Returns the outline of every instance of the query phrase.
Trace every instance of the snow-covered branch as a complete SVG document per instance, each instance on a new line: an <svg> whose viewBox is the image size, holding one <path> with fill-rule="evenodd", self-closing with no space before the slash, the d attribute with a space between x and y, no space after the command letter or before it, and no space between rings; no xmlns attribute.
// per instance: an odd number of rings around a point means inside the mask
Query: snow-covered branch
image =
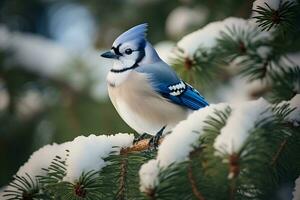
<svg viewBox="0 0 300 200"><path fill-rule="evenodd" d="M205 128L208 124L208 117L215 118L218 111L223 111L230 106L231 112L224 127L220 130L220 134L216 137L213 145L215 150L215 155L219 156L226 161L228 155L238 155L253 131L257 126L258 123L262 123L262 121L267 120L275 114L272 112L271 105L266 100L262 99L232 105L223 103L209 106L193 113L185 120L179 123L174 129L171 134L166 136L159 147L156 159L150 160L142 166L139 173L140 177L140 191L147 193L154 190L159 184L159 175L170 166L174 167L174 165L181 163L190 159L189 154L202 144L199 142L199 138L205 134ZM300 122L300 114L299 109L300 95L298 94L289 102L290 108L294 110L286 116L285 120L293 122ZM233 176L233 174L229 174L229 178Z"/></svg>

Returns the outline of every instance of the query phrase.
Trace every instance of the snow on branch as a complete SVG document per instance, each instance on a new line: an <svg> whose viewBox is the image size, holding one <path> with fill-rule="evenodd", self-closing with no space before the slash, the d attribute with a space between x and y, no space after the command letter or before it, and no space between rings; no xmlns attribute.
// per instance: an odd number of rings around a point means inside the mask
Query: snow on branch
<svg viewBox="0 0 300 200"><path fill-rule="evenodd" d="M48 168L54 158L58 157L65 161L66 155L65 151L68 143L60 144L61 145L55 144L45 146L41 148L32 154L28 160L24 165L20 167L16 174L14 176L14 180L10 182L8 186L4 187L3 191L0 193L0 197L3 197L5 199L12 199L9 197L13 196L17 197L18 195L23 196L23 192L29 193L31 191L25 191L27 190L38 191L38 184L37 177L40 176L46 175L47 172L44 169ZM28 184L23 187L22 186L23 181L29 179Z"/></svg>
<svg viewBox="0 0 300 200"><path fill-rule="evenodd" d="M53 159L57 156L58 156L64 159L66 158L66 153L65 151L69 143L67 142L68 143L58 144L55 143L51 145L47 145L34 152L23 166L21 166L16 174L18 176L25 176L25 174L27 174L32 177L36 177L38 176L45 175L45 171L41 169L48 167Z"/></svg>
<svg viewBox="0 0 300 200"><path fill-rule="evenodd" d="M198 140L201 135L206 124L205 121L209 115L211 117L216 117L216 111L221 111L225 110L229 105L225 103L221 103L219 104L212 104L209 106L201 109L193 113L185 120L179 123L174 129L171 134L166 136L158 150L157 159L161 167L165 168L174 163L175 162L180 162L184 161L188 159L190 153L196 148L198 144Z"/></svg>
<svg viewBox="0 0 300 200"><path fill-rule="evenodd" d="M196 31L185 36L177 43L177 48L184 51L184 55L185 53L191 60L196 52L199 48L202 48L210 50L217 46L217 39L221 37L221 33L228 33L229 29L234 27L239 30L248 31L257 31L258 29L256 25L252 22L246 19L230 17L223 20L224 21L219 21L213 22ZM271 36L269 32L261 32L255 36L256 37L251 38L252 42L256 42L260 40L270 40Z"/></svg>
<svg viewBox="0 0 300 200"><path fill-rule="evenodd" d="M293 108L292 112L290 112L286 118L286 120L292 123L293 123L294 126L299 126L300 124L300 94L296 94L290 101L282 101L279 105L289 104L289 106L292 110Z"/></svg>
<svg viewBox="0 0 300 200"><path fill-rule="evenodd" d="M294 95L296 96L292 98L289 102L290 108L294 109L288 116L288 121L293 122L298 122L299 124L300 120L300 94L296 94L298 95Z"/></svg>
<svg viewBox="0 0 300 200"><path fill-rule="evenodd" d="M159 147L156 159L149 161L142 166L139 173L140 177L140 190L147 193L153 189L158 183L158 175L160 169L164 169L174 163L184 162L182 161L188 160L190 153L199 145L197 141L203 132L203 129L205 125L205 119L209 116L216 116L215 110L225 110L229 104L222 103L214 105L212 104L209 106L194 112L185 120L179 123L174 129L171 134L166 136Z"/></svg>
<svg viewBox="0 0 300 200"><path fill-rule="evenodd" d="M262 98L259 99L254 101L252 101L239 103L232 106L232 111L230 116L227 121L226 126L221 129L221 133L215 140L214 147L217 151L217 153L222 155L229 154L238 153L241 148L248 137L249 137L250 131L252 129L255 127L255 123L260 121L272 115L271 111L267 110L269 105L267 101Z"/></svg>
<svg viewBox="0 0 300 200"><path fill-rule="evenodd" d="M153 159L142 165L139 171L140 181L140 190L148 194L159 184L158 179L158 178L160 167L158 160L154 159Z"/></svg>
<svg viewBox="0 0 300 200"><path fill-rule="evenodd" d="M68 148L70 154L66 162L66 175L64 178L65 181L73 182L77 180L83 172L87 172L92 170L94 171L98 171L106 165L105 161L103 159L109 156L113 152L119 152L121 148L131 146L134 138L133 135L125 134L119 134L115 135L108 136L104 135L97 136L93 135L87 136L89 137L80 136L74 139L70 144Z"/></svg>
<svg viewBox="0 0 300 200"><path fill-rule="evenodd" d="M112 154L116 154L120 153L121 148L131 147L134 137L133 135L118 133L120 134L106 136L106 135L95 136L94 134L87 137L83 136L79 136L72 141L59 144L46 145L33 153L29 159L18 171L15 177L25 177L35 180L39 177L48 175L46 169L49 167L54 158L58 158L65 161L65 171L63 180L74 184L77 182L82 174L86 174L92 171L100 171L107 164L103 159ZM11 186L17 184L16 179L4 189L12 192L15 188Z"/></svg>
<svg viewBox="0 0 300 200"><path fill-rule="evenodd" d="M234 167L234 159L239 159L236 156L245 144L247 139L251 134L253 129L262 121L268 119L274 115L272 111L271 106L267 101L262 98L261 99L231 105L223 103L209 106L194 112L185 120L181 122L173 129L172 133L166 136L159 147L157 157L142 165L139 172L140 180L140 190L148 195L152 193L159 184L159 175L169 167L191 159L188 155L199 147L199 139L205 132L205 128L208 124L207 123L208 117L216 117L216 111L225 111L228 107L232 109L224 127L220 130L220 134L216 138L213 145L218 156L222 157L228 155L232 155L231 160L232 167ZM290 108L297 108L291 112L286 119L288 121L291 119L299 121L300 109L299 101L300 96L298 93L290 102ZM232 168L229 172L229 178L236 176L239 172Z"/></svg>
<svg viewBox="0 0 300 200"><path fill-rule="evenodd" d="M238 71L243 74L253 78L251 79L263 78L265 75L267 61L272 53L273 51L272 42L274 38L271 32L261 31L255 23L251 20L233 17L229 17L221 21L216 21L211 23L196 31L185 36L179 41L174 49L173 54L170 55L174 68L181 73L182 77L192 82L196 80L195 71L199 80L204 83L216 76L220 70L224 70L224 74L228 74L228 75L234 71ZM223 68L222 66L227 66L227 68ZM232 69L228 67L232 65Z"/></svg>
<svg viewBox="0 0 300 200"><path fill-rule="evenodd" d="M219 157L223 157L227 155L237 155L247 139L251 134L257 123L273 115L271 107L273 106L262 98L257 100L231 105L226 103L214 104L194 112L185 120L179 123L170 134L165 136L161 141L156 158L149 161L141 166L139 171L140 185L140 190L150 195L160 183L159 175L168 168L175 165L189 160L191 153L200 148L199 139L206 133L208 124L211 119L218 119L220 113L225 112L230 108L231 111L219 134L214 141L214 147ZM23 165L16 174L15 179L6 189L6 191L17 191L14 186L23 178L29 177L37 182L32 181L33 185L38 184L38 177L47 177L49 171L42 169L48 169L54 159L58 157L64 163L62 178L58 180L76 185L84 173L90 176L97 176L103 167L107 166L109 161L104 161L111 155L127 155L135 152L147 150L149 140L143 140L133 145L132 144L134 137L128 134L118 134L108 136L104 135L97 136L91 135L87 137L79 136L72 141L61 144L54 144L45 146L33 153L28 162ZM287 102L282 102L283 105L288 103L291 110L285 119L290 122L295 123L300 121L300 93ZM238 173L230 177L235 177ZM234 170L229 172L233 173Z"/></svg>

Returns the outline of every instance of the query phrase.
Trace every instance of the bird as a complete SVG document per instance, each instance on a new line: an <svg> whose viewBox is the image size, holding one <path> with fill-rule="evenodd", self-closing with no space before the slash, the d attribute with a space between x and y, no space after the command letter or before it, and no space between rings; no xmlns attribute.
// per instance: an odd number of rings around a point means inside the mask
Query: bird
<svg viewBox="0 0 300 200"><path fill-rule="evenodd" d="M171 132L174 127L179 122L187 118L193 111L198 110L209 105L203 96L195 89L190 85L181 79L171 67L161 59L156 51L146 37L148 26L147 22L133 27L123 33L115 39L110 50L101 54L102 57L112 59L113 63L107 75L107 80L108 94L111 101L118 113L125 122L140 135L140 139L148 134L153 136L148 144L157 148L159 139L163 134Z"/></svg>

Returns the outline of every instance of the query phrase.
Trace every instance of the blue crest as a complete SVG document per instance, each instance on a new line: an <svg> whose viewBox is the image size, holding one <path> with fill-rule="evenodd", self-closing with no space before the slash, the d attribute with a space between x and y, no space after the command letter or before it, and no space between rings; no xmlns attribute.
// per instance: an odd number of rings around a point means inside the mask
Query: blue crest
<svg viewBox="0 0 300 200"><path fill-rule="evenodd" d="M145 39L146 34L148 25L149 24L146 23L142 24L135 26L123 33L114 41L113 46L116 46L123 43L127 41L138 39Z"/></svg>

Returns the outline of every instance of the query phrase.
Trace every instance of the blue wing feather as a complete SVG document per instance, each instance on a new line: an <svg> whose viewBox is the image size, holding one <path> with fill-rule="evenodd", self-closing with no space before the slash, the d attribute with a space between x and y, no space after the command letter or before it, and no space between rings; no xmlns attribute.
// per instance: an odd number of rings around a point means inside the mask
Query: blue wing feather
<svg viewBox="0 0 300 200"><path fill-rule="evenodd" d="M203 96L200 95L200 93L190 86L186 84L187 87L180 95L176 96L170 95L171 91L165 87L161 87L156 90L158 92L164 97L170 100L175 103L185 107L189 108L193 110L197 110L201 108L209 105L207 101L205 100Z"/></svg>
<svg viewBox="0 0 300 200"><path fill-rule="evenodd" d="M176 104L186 107L193 110L197 110L201 108L209 105L208 103L200 93L191 86L185 83L185 90L179 95L175 96L171 95L172 91L169 87L171 85L175 85L180 83L181 81L173 70L164 62L160 62L155 64L142 66L136 68L136 71L147 74L150 82L155 91L161 94L165 98Z"/></svg>

